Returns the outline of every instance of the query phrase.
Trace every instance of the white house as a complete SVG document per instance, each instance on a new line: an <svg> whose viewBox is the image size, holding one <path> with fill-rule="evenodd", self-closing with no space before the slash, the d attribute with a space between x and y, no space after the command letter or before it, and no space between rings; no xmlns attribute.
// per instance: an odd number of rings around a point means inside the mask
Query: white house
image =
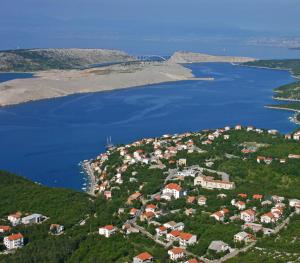
<svg viewBox="0 0 300 263"><path fill-rule="evenodd" d="M268 213L263 214L260 218L261 223L275 223L277 220L272 212L268 212Z"/></svg>
<svg viewBox="0 0 300 263"><path fill-rule="evenodd" d="M4 236L3 242L6 248L9 250L23 247L24 245L24 238L22 234L20 233L16 234L13 234L9 236L5 237Z"/></svg>
<svg viewBox="0 0 300 263"><path fill-rule="evenodd" d="M199 175L201 176L197 176L194 180L194 185L201 185L201 187L208 189L223 189L230 190L235 188L235 183L233 182L219 180L215 180L213 177L209 176Z"/></svg>
<svg viewBox="0 0 300 263"><path fill-rule="evenodd" d="M167 233L166 237L167 241L179 241L181 232L177 230L172 230L171 232Z"/></svg>
<svg viewBox="0 0 300 263"><path fill-rule="evenodd" d="M179 259L184 257L185 255L185 250L179 247L174 247L173 249L169 250L168 249L168 254L171 260L176 261Z"/></svg>
<svg viewBox="0 0 300 263"><path fill-rule="evenodd" d="M246 204L242 201L239 201L235 203L235 206L240 210L244 210L246 208Z"/></svg>
<svg viewBox="0 0 300 263"><path fill-rule="evenodd" d="M23 222L21 223L26 225L31 224L36 224L42 222L44 220L44 216L40 214L34 214L24 217L20 220Z"/></svg>
<svg viewBox="0 0 300 263"><path fill-rule="evenodd" d="M180 246L186 246L194 244L197 242L197 236L192 234L188 233L181 232L180 235L179 240Z"/></svg>
<svg viewBox="0 0 300 263"><path fill-rule="evenodd" d="M173 230L177 230L181 231L183 230L185 226L183 222L179 222L177 223L174 221L170 221L164 224L164 226L168 229Z"/></svg>
<svg viewBox="0 0 300 263"><path fill-rule="evenodd" d="M247 243L253 241L254 239L254 237L250 234L246 232L242 231L243 232L240 232L234 235L234 242L243 242Z"/></svg>
<svg viewBox="0 0 300 263"><path fill-rule="evenodd" d="M175 183L171 183L167 185L166 185L163 190L163 195L166 194L170 194L176 199L180 198L183 194L183 192L181 186Z"/></svg>
<svg viewBox="0 0 300 263"><path fill-rule="evenodd" d="M165 226L162 226L158 227L155 229L157 236L162 236L167 234L167 228Z"/></svg>
<svg viewBox="0 0 300 263"><path fill-rule="evenodd" d="M103 227L100 227L99 230L99 235L103 235L104 236L107 238L108 238L116 232L116 228L112 225L107 225Z"/></svg>
<svg viewBox="0 0 300 263"><path fill-rule="evenodd" d="M207 198L204 196L200 196L198 199L198 203L201 207L202 206L206 205Z"/></svg>
<svg viewBox="0 0 300 263"><path fill-rule="evenodd" d="M226 243L222 241L218 240L219 241L212 241L209 246L208 249L214 251L218 253L220 252L224 252L230 249L230 246Z"/></svg>
<svg viewBox="0 0 300 263"><path fill-rule="evenodd" d="M18 225L21 221L21 219L22 213L20 212L16 212L16 213L9 215L7 219L8 219L13 226L14 226Z"/></svg>
<svg viewBox="0 0 300 263"><path fill-rule="evenodd" d="M256 213L255 211L251 209L249 209L242 211L240 214L240 216L241 220L242 220L248 223L250 222L254 222L256 219Z"/></svg>

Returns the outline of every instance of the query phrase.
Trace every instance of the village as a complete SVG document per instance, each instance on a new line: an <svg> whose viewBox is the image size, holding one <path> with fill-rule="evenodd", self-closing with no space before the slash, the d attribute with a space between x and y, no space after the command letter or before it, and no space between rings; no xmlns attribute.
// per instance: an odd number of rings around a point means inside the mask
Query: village
<svg viewBox="0 0 300 263"><path fill-rule="evenodd" d="M164 248L170 261L193 263L200 262L221 262L253 247L258 240L265 236L275 235L288 224L291 217L300 213L300 200L291 196L285 196L279 193L268 193L261 189L239 188L238 176L220 169L224 160L248 162L255 166L268 167L275 165L285 165L289 162L294 162L300 159L300 155L292 151L283 156L261 155L260 149L268 149L274 137L283 142L300 140L300 132L282 136L275 130L265 130L238 125L233 128L227 127L220 129L172 135L165 135L160 138L143 139L130 144L112 147L93 160L84 162L83 167L91 178L90 194L109 203L116 198L124 200L123 205L118 207L106 225L100 225L94 234L108 239L117 234L127 235L142 235ZM43 215L12 211L6 218L1 219L0 233L5 249L0 253L11 253L27 244L25 235L14 230L17 225L45 224L49 218ZM155 256L145 249L131 259L135 263L155 262ZM50 223L49 228L49 235L64 235L64 225ZM267 142L243 141L249 134L251 138L259 133ZM204 229L211 229L211 234L203 235ZM242 141L237 141L236 136L243 136ZM219 148L225 151L219 152Z"/></svg>

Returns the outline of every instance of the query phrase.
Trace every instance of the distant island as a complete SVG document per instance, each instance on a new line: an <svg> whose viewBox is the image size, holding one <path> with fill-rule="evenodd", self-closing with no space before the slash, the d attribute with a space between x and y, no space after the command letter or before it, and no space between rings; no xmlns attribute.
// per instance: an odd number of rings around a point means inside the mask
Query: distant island
<svg viewBox="0 0 300 263"><path fill-rule="evenodd" d="M136 58L118 50L96 49L76 49L78 48L60 49L51 48L49 49L32 49L14 50L0 51L0 72L30 72L55 69L71 69L89 66L98 63L105 63L124 62L136 60Z"/></svg>
<svg viewBox="0 0 300 263"><path fill-rule="evenodd" d="M225 262L230 263L266 262L275 263L294 262L299 258L300 188L300 131L283 135L273 129L263 129L247 126L237 125L233 127L228 126L217 129L177 134L167 134L154 138L143 138L128 144L114 146L99 154L94 159L84 162L85 169L89 168L89 176L93 178L89 194L70 190L46 187L10 173L0 170L0 242L0 261L4 263L61 262L71 263L76 262L131 262L136 263L145 262L170 263L176 258L182 262L195 263Z"/></svg>
<svg viewBox="0 0 300 263"><path fill-rule="evenodd" d="M184 67L183 63L218 62L239 62L252 61L255 59L247 58L215 56L185 52L176 52L169 60L160 62L154 61L140 61L124 52L118 51L95 49L35 49L33 50L20 50L0 52L0 71L10 71L15 72L17 71L34 72L34 78L18 79L0 83L0 106L4 106L42 99L55 98L77 93L96 92L135 87L166 82L186 80L213 80L210 75L202 78L195 78L190 69ZM99 68L94 64L100 64Z"/></svg>
<svg viewBox="0 0 300 263"><path fill-rule="evenodd" d="M273 98L277 100L287 101L293 103L288 103L271 105L267 105L267 107L275 109L288 110L295 111L296 113L293 119L295 123L299 124L300 122L300 81L296 81L279 87L274 88L274 94ZM249 66L253 66L258 67L275 69L284 70L288 70L296 79L300 79L300 59L287 59L283 60L260 60L249 62L244 63L244 65Z"/></svg>

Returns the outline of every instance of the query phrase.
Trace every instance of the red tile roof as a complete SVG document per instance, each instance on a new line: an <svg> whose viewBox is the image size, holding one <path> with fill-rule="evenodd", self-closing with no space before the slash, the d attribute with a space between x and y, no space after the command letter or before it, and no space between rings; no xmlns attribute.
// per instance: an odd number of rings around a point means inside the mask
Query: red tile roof
<svg viewBox="0 0 300 263"><path fill-rule="evenodd" d="M186 240L187 241L191 239L193 235L189 233L187 233L181 232L180 234L180 238Z"/></svg>
<svg viewBox="0 0 300 263"><path fill-rule="evenodd" d="M17 239L22 239L23 237L24 236L20 233L16 234L13 234L9 236L8 235L8 240L10 241L19 240Z"/></svg>
<svg viewBox="0 0 300 263"><path fill-rule="evenodd" d="M182 191L181 190L181 186L177 185L179 184L173 183L171 183L167 185L164 187L172 190Z"/></svg>
<svg viewBox="0 0 300 263"><path fill-rule="evenodd" d="M179 247L175 247L172 249L168 251L170 251L174 254L180 254L184 252L185 252L185 250Z"/></svg>
<svg viewBox="0 0 300 263"><path fill-rule="evenodd" d="M105 228L107 230L113 230L114 228L114 226L112 225L107 225L102 228Z"/></svg>
<svg viewBox="0 0 300 263"><path fill-rule="evenodd" d="M7 232L11 230L11 227L9 226L0 226L0 229L5 232Z"/></svg>
<svg viewBox="0 0 300 263"><path fill-rule="evenodd" d="M148 260L150 260L154 257L152 255L147 252L144 252L140 254L135 257L138 258L143 261Z"/></svg>

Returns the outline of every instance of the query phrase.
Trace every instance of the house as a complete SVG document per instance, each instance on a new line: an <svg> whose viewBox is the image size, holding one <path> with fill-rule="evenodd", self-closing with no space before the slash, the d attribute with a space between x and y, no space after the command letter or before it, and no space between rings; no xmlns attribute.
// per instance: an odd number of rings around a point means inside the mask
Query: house
<svg viewBox="0 0 300 263"><path fill-rule="evenodd" d="M16 226L17 225L21 222L21 218L22 214L21 212L16 212L16 213L9 215L7 219L10 221L13 226Z"/></svg>
<svg viewBox="0 0 300 263"><path fill-rule="evenodd" d="M247 194L243 193L239 193L238 196L239 197L246 199L247 198Z"/></svg>
<svg viewBox="0 0 300 263"><path fill-rule="evenodd" d="M250 222L254 222L256 219L256 213L255 211L251 209L249 209L242 211L240 214L240 216L241 220L242 220L248 223Z"/></svg>
<svg viewBox="0 0 300 263"><path fill-rule="evenodd" d="M128 213L133 217L134 217L138 214L137 213L139 210L135 208L131 208L130 212Z"/></svg>
<svg viewBox="0 0 300 263"><path fill-rule="evenodd" d="M246 206L245 202L241 201L237 201L235 204L235 205L239 210L243 210L247 207Z"/></svg>
<svg viewBox="0 0 300 263"><path fill-rule="evenodd" d="M165 226L162 226L158 227L155 229L157 236L162 236L167 234L167 228Z"/></svg>
<svg viewBox="0 0 300 263"><path fill-rule="evenodd" d="M223 189L230 190L235 188L235 183L233 182L226 181L220 180L216 180L211 176L198 175L194 180L194 186L199 185L203 188L208 189Z"/></svg>
<svg viewBox="0 0 300 263"><path fill-rule="evenodd" d="M197 236L189 233L181 232L180 235L179 240L180 246L186 246L194 244L197 242Z"/></svg>
<svg viewBox="0 0 300 263"><path fill-rule="evenodd" d="M263 195L259 194L254 194L253 197L253 199L261 201L263 197Z"/></svg>
<svg viewBox="0 0 300 263"><path fill-rule="evenodd" d="M218 221L222 221L222 223L225 219L225 217L226 213L222 210L215 212L209 216L212 217L216 220Z"/></svg>
<svg viewBox="0 0 300 263"><path fill-rule="evenodd" d="M10 226L6 226L2 225L1 227L0 225L0 233L10 232L11 231L11 227Z"/></svg>
<svg viewBox="0 0 300 263"><path fill-rule="evenodd" d="M35 224L39 223L43 221L45 217L43 215L39 214L33 214L22 218L21 220L22 224L28 225L29 224Z"/></svg>
<svg viewBox="0 0 300 263"><path fill-rule="evenodd" d="M104 236L107 238L108 238L116 232L116 228L112 225L107 225L103 227L100 227L99 230L99 235L103 235Z"/></svg>
<svg viewBox="0 0 300 263"><path fill-rule="evenodd" d="M64 226L57 224L51 224L50 228L50 232L56 235L58 235L62 233L63 233L64 229Z"/></svg>
<svg viewBox="0 0 300 263"><path fill-rule="evenodd" d="M191 204L195 202L196 198L195 196L188 196L187 199L187 203L190 203Z"/></svg>
<svg viewBox="0 0 300 263"><path fill-rule="evenodd" d="M225 252L230 249L229 245L226 243L222 241L218 240L219 241L212 241L209 246L208 249L214 251L218 253L223 252Z"/></svg>
<svg viewBox="0 0 300 263"><path fill-rule="evenodd" d="M144 252L138 255L133 258L133 263L149 263L153 262L153 256L147 252Z"/></svg>
<svg viewBox="0 0 300 263"><path fill-rule="evenodd" d="M167 233L166 237L167 241L178 241L180 238L180 234L182 233L178 230L173 230L169 233Z"/></svg>
<svg viewBox="0 0 300 263"><path fill-rule="evenodd" d="M104 193L103 194L106 200L110 200L112 198L112 194L111 191L104 191Z"/></svg>
<svg viewBox="0 0 300 263"><path fill-rule="evenodd" d="M148 211L150 212L145 212L140 215L140 220L143 221L147 220L148 221L154 218L155 217L155 213Z"/></svg>
<svg viewBox="0 0 300 263"><path fill-rule="evenodd" d="M243 242L247 243L255 240L255 237L252 235L246 232L242 231L243 232L240 232L234 235L234 242Z"/></svg>
<svg viewBox="0 0 300 263"><path fill-rule="evenodd" d="M150 204L146 206L145 210L146 212L150 212L154 213L157 208L156 205L152 204Z"/></svg>
<svg viewBox="0 0 300 263"><path fill-rule="evenodd" d="M141 194L140 192L136 192L132 194L128 197L127 202L127 204L132 204L133 201L138 200L141 198Z"/></svg>
<svg viewBox="0 0 300 263"><path fill-rule="evenodd" d="M242 227L243 230L250 229L254 232L255 232L255 233L260 231L263 230L263 226L261 224L251 223L245 223Z"/></svg>
<svg viewBox="0 0 300 263"><path fill-rule="evenodd" d="M241 130L242 128L242 126L240 125L236 125L235 128L235 130Z"/></svg>
<svg viewBox="0 0 300 263"><path fill-rule="evenodd" d="M179 247L175 247L173 248L169 250L168 249L168 254L171 260L176 261L179 259L183 258L185 255L185 250Z"/></svg>
<svg viewBox="0 0 300 263"><path fill-rule="evenodd" d="M294 207L299 204L300 204L300 200L296 199L289 199L289 205L290 207Z"/></svg>
<svg viewBox="0 0 300 263"><path fill-rule="evenodd" d="M300 132L299 131L293 134L293 138L294 140L298 140L299 142L300 138Z"/></svg>
<svg viewBox="0 0 300 263"><path fill-rule="evenodd" d="M133 226L129 223L125 223L122 227L122 228L125 232L127 236L128 235L132 233L139 233L139 230Z"/></svg>
<svg viewBox="0 0 300 263"><path fill-rule="evenodd" d="M20 233L16 234L13 234L9 236L5 237L4 236L3 243L8 250L19 248L23 247L24 245L24 238L22 234Z"/></svg>
<svg viewBox="0 0 300 263"><path fill-rule="evenodd" d="M269 212L264 214L260 217L261 224L262 223L274 223L278 220L274 217L276 216L271 212Z"/></svg>
<svg viewBox="0 0 300 263"><path fill-rule="evenodd" d="M198 199L198 203L201 207L202 206L206 205L207 198L204 196L200 196Z"/></svg>
<svg viewBox="0 0 300 263"><path fill-rule="evenodd" d="M180 222L176 223L175 221L170 221L164 224L164 226L168 229L173 230L177 230L182 231L184 228L184 223Z"/></svg>
<svg viewBox="0 0 300 263"><path fill-rule="evenodd" d="M230 137L230 135L225 135L223 136L224 140L228 140Z"/></svg>
<svg viewBox="0 0 300 263"><path fill-rule="evenodd" d="M171 183L167 185L166 185L163 190L163 194L169 194L175 198L176 199L180 198L183 194L183 192L181 186L175 183ZM163 195L162 196L163 198Z"/></svg>
<svg viewBox="0 0 300 263"><path fill-rule="evenodd" d="M184 158L182 158L177 161L178 166L186 166L187 162L188 161Z"/></svg>

